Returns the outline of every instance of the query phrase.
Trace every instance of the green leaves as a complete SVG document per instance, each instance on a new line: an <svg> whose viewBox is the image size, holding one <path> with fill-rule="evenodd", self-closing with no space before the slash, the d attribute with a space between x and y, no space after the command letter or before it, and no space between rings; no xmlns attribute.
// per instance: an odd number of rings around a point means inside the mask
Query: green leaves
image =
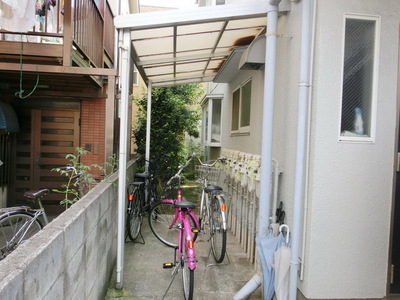
<svg viewBox="0 0 400 300"><path fill-rule="evenodd" d="M155 172L163 178L169 178L176 170L177 166L183 162L186 154L185 147L185 134L194 137L199 137L199 128L198 123L201 117L199 103L201 98L204 93L204 87L200 84L190 84L178 86L157 88L152 90L152 101L150 151L152 160L157 159L157 162L152 165L156 168ZM145 153L146 133L147 94L141 99L134 99L139 108L138 122L137 126L133 131L133 135L136 141L138 147L137 151L140 155Z"/></svg>

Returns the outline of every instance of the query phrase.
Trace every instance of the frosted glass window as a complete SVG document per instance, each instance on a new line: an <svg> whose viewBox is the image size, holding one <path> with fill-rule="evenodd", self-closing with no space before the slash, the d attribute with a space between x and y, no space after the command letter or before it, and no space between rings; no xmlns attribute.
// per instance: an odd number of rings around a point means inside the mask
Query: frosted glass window
<svg viewBox="0 0 400 300"><path fill-rule="evenodd" d="M345 22L345 39L344 52L343 75L342 100L341 119L340 134L344 139L363 138L368 138L372 137L374 109L375 96L375 79L377 39L377 21L375 20L360 18L347 18Z"/></svg>

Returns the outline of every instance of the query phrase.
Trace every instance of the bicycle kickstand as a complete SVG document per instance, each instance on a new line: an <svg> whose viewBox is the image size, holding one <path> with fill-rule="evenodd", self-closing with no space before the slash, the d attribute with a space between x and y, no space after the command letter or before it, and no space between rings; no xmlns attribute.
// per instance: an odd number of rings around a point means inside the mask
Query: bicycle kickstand
<svg viewBox="0 0 400 300"><path fill-rule="evenodd" d="M230 265L230 260L227 250L225 254L227 261L227 262L224 261L220 263L215 263L217 262L212 263L208 263L210 258L212 255L211 256L212 251L211 247L210 247L208 255L205 263L206 267L218 266L223 265Z"/></svg>
<svg viewBox="0 0 400 300"><path fill-rule="evenodd" d="M177 274L179 269L179 265L177 264L176 257L176 253L178 248L176 246L174 249L174 263L164 263L163 266L164 269L169 268L173 268L172 274L172 278L168 286L166 291L163 296L162 300L164 300L164 299L168 292L175 278L176 274Z"/></svg>

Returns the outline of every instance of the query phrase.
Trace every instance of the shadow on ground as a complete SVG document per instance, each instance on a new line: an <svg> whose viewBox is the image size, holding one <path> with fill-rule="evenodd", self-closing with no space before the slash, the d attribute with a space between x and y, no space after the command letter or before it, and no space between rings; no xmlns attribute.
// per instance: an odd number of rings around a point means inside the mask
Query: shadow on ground
<svg viewBox="0 0 400 300"><path fill-rule="evenodd" d="M125 260L123 276L124 280L123 290L115 290L115 271L111 280L105 300L162 299L183 299L182 281L180 272L172 279L171 269L162 269L163 262L173 262L174 250L164 245L155 238L150 229L146 218L143 224L142 233L145 244L126 242L125 247ZM246 256L242 251L239 244L234 236L228 233L228 239L227 252L229 261L226 257L222 264L215 266L213 257L211 253L207 235L199 236L196 242L196 255L198 259L197 267L195 271L195 285L194 300L216 300L233 299L234 295L251 279L255 272L254 265L249 263ZM262 299L261 288L258 288L248 299ZM167 293L168 286L171 285Z"/></svg>

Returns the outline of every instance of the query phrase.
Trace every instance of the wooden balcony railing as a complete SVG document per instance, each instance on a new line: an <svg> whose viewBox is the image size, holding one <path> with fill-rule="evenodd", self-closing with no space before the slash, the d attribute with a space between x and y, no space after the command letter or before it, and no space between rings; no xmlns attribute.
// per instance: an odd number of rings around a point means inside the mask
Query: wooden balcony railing
<svg viewBox="0 0 400 300"><path fill-rule="evenodd" d="M81 62L85 62L86 66L104 68L104 55L107 55L107 61L114 61L114 39L115 29L113 23L113 15L109 6L106 0L66 0L62 1L46 0L37 0L36 11L36 23L33 29L26 33L19 33L0 30L0 53L13 54L19 54L21 48L20 43L6 43L6 41L19 42L28 42L24 47L24 54L34 56L45 56L61 58L63 65L67 66L71 64L71 53L78 53L81 58ZM36 44L47 44L46 49Z"/></svg>
<svg viewBox="0 0 400 300"><path fill-rule="evenodd" d="M113 21L114 16L113 15L111 9L107 2L104 18L105 23L104 30L105 30L104 35L104 49L110 60L113 61L114 59L115 47L114 49L115 43L115 29Z"/></svg>
<svg viewBox="0 0 400 300"><path fill-rule="evenodd" d="M102 67L103 57L103 26L104 24L103 19L94 1L90 0L75 0L75 4L73 13L74 19L73 41L90 61L97 67Z"/></svg>

